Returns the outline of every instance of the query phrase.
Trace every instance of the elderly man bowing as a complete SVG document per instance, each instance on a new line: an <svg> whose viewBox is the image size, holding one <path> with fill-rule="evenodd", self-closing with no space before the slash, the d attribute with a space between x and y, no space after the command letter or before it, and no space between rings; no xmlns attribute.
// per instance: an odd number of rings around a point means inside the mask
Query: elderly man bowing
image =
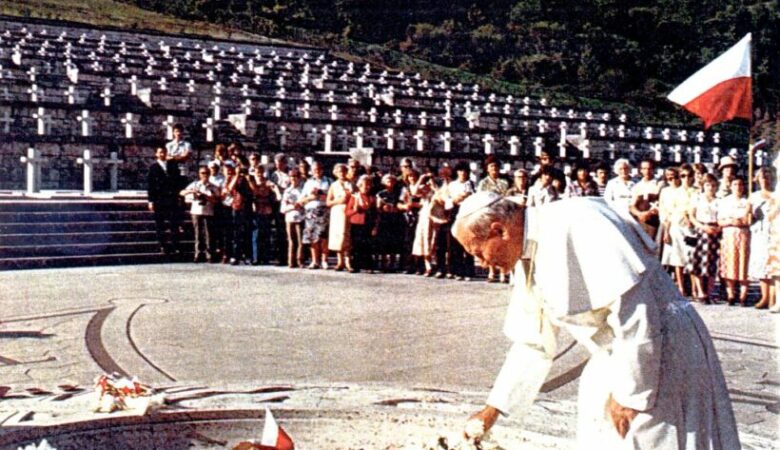
<svg viewBox="0 0 780 450"><path fill-rule="evenodd" d="M720 364L706 327L690 304L680 297L679 292L654 256L655 245L636 222L614 211L602 199L573 198L534 208L530 219L524 207L492 193L478 193L464 201L453 227L453 235L484 265L497 265L506 270L515 268L516 280L503 332L514 342L483 409L472 417L482 421L486 432L501 414L519 417L529 408L548 373L555 354L556 334L563 328L590 351L592 356L581 377L578 404L578 448L655 449L740 449L734 416Z"/></svg>

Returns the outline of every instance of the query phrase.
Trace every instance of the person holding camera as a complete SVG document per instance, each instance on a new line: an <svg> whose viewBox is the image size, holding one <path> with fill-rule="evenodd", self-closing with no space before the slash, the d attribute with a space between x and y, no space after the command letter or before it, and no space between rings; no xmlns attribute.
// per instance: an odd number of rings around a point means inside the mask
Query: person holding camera
<svg viewBox="0 0 780 450"><path fill-rule="evenodd" d="M253 195L254 201L254 214L252 226L252 265L264 264L268 264L270 259L272 222L274 217L275 207L281 199L281 193L277 185L266 178L263 170L255 170L254 175Z"/></svg>
<svg viewBox="0 0 780 450"><path fill-rule="evenodd" d="M199 179L191 183L180 192L180 196L184 197L186 202L191 204L190 210L194 231L194 262L199 263L204 261L211 262L213 249L213 221L215 205L219 198L219 188L209 181L210 171L206 166L201 166L198 171Z"/></svg>
<svg viewBox="0 0 780 450"><path fill-rule="evenodd" d="M250 227L253 205L253 198L254 182L248 171L248 167L239 167L234 173L233 177L227 180L223 193L229 194L232 198L231 208L232 210L232 225L233 233L232 252L230 260L230 265L237 265L241 260L248 264L251 253L249 244L250 240Z"/></svg>

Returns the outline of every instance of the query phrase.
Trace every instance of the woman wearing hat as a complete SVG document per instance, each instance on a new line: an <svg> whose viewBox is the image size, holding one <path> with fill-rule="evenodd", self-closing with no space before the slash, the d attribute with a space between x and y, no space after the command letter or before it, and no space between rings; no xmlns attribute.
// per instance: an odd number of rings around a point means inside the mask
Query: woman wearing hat
<svg viewBox="0 0 780 450"><path fill-rule="evenodd" d="M724 198L732 193L731 189L733 180L736 179L737 165L734 159L728 156L720 159L720 163L718 169L721 174L721 182L717 194L717 198Z"/></svg>

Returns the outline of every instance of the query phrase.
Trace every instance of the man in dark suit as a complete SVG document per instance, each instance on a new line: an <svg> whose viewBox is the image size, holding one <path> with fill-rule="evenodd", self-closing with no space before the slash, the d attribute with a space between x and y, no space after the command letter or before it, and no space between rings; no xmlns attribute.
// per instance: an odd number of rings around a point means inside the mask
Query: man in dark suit
<svg viewBox="0 0 780 450"><path fill-rule="evenodd" d="M149 168L147 183L149 208L154 214L157 235L163 254L178 253L180 220L178 196L181 183L180 173L176 164L173 160L167 160L167 150L163 147L158 147L155 154L156 161ZM166 238L166 227L170 235L170 242Z"/></svg>

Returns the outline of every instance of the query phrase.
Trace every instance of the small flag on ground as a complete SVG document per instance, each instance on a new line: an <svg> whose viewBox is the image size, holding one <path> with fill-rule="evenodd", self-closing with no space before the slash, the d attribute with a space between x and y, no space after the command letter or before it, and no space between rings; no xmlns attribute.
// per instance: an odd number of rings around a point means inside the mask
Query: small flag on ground
<svg viewBox="0 0 780 450"><path fill-rule="evenodd" d="M752 120L752 91L750 46L752 34L748 33L742 40L686 80L669 94L668 99L673 102L682 105L685 109L698 116L704 121L705 128L736 117Z"/></svg>
<svg viewBox="0 0 780 450"><path fill-rule="evenodd" d="M246 441L238 443L232 450L294 450L294 445L290 437L276 422L270 410L266 407L265 414L265 422L260 444L253 441Z"/></svg>

